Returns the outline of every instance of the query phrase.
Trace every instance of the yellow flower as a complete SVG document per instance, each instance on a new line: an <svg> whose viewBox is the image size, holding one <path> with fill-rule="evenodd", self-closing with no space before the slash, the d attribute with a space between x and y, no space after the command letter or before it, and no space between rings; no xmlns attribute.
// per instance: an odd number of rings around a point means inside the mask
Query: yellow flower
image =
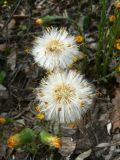
<svg viewBox="0 0 120 160"><path fill-rule="evenodd" d="M118 0L116 0L114 4L114 7L119 10L120 8L120 1Z"/></svg>
<svg viewBox="0 0 120 160"><path fill-rule="evenodd" d="M120 39L119 39L117 40L116 40L115 44L115 48L118 50L120 50Z"/></svg>
<svg viewBox="0 0 120 160"><path fill-rule="evenodd" d="M116 48L119 50L120 50L120 42L116 44Z"/></svg>
<svg viewBox="0 0 120 160"><path fill-rule="evenodd" d="M117 69L118 72L120 72L120 66L118 66Z"/></svg>
<svg viewBox="0 0 120 160"><path fill-rule="evenodd" d="M81 44L82 43L84 42L84 37L80 35L78 36L76 36L75 39L76 42Z"/></svg>
<svg viewBox="0 0 120 160"><path fill-rule="evenodd" d="M41 113L36 116L37 119L44 120L45 118L45 114L43 113Z"/></svg>
<svg viewBox="0 0 120 160"><path fill-rule="evenodd" d="M0 117L0 124L5 124L6 123L6 119L4 117Z"/></svg>
<svg viewBox="0 0 120 160"><path fill-rule="evenodd" d="M9 137L9 139L7 141L7 146L10 148L15 148L15 147L20 145L20 139L19 134L15 134L15 135Z"/></svg>
<svg viewBox="0 0 120 160"><path fill-rule="evenodd" d="M58 148L58 149L62 147L62 144L61 139L56 136L52 136L51 138L50 136L50 145L56 147L54 148Z"/></svg>
<svg viewBox="0 0 120 160"><path fill-rule="evenodd" d="M43 19L39 18L40 19L36 19L35 22L36 25L39 26L43 25L44 22Z"/></svg>
<svg viewBox="0 0 120 160"><path fill-rule="evenodd" d="M112 15L109 17L109 22L114 23L116 19L116 16Z"/></svg>

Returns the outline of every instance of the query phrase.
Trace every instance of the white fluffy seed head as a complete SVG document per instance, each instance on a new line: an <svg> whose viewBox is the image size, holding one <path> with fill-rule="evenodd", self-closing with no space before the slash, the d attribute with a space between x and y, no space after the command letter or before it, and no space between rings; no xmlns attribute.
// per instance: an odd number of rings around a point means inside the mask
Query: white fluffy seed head
<svg viewBox="0 0 120 160"><path fill-rule="evenodd" d="M73 71L70 71L68 72L54 73L48 77L48 79L43 81L40 87L41 88L37 88L37 98L39 101L39 103L45 104L41 106L41 111L44 112L47 120L59 121L61 123L68 123L80 120L83 115L91 106L93 102L93 87L85 80L84 80L82 75L80 75Z"/></svg>
<svg viewBox="0 0 120 160"><path fill-rule="evenodd" d="M65 69L70 65L73 63L73 59L76 57L80 57L79 56L78 46L76 44L73 36L69 36L67 31L66 30L62 28L59 30L56 28L52 28L47 30L46 30L41 38L39 37L37 38L35 42L31 53L33 56L35 61L38 65L43 67L49 70L53 70L57 68L64 69Z"/></svg>

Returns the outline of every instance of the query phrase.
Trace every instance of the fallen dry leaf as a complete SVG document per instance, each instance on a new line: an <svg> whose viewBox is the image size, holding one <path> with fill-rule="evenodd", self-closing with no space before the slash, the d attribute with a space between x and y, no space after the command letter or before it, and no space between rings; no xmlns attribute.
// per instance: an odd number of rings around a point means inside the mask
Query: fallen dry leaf
<svg viewBox="0 0 120 160"><path fill-rule="evenodd" d="M117 89L116 89L115 93L115 97L112 102L114 106L114 109L111 115L110 116L111 121L113 126L112 129L112 133L114 133L117 128L120 128L120 88L119 88Z"/></svg>
<svg viewBox="0 0 120 160"><path fill-rule="evenodd" d="M8 29L14 29L15 27L16 22L15 19L11 19L11 20L8 25Z"/></svg>
<svg viewBox="0 0 120 160"><path fill-rule="evenodd" d="M74 149L75 149L76 143L69 137L62 137L62 148L59 150L60 154L64 157L66 157L72 153L73 153Z"/></svg>
<svg viewBox="0 0 120 160"><path fill-rule="evenodd" d="M83 160L90 156L90 155L92 152L92 150L90 148L89 150L82 153L75 159L78 160Z"/></svg>

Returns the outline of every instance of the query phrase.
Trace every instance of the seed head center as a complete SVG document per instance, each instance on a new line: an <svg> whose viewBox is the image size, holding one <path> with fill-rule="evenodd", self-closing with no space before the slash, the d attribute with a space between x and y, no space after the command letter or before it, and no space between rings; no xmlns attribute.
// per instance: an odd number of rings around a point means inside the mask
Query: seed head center
<svg viewBox="0 0 120 160"><path fill-rule="evenodd" d="M74 95L74 90L70 85L66 84L62 85L61 85L56 88L54 92L54 95L57 102L62 103L60 102L64 103L68 103L72 100L71 99Z"/></svg>
<svg viewBox="0 0 120 160"><path fill-rule="evenodd" d="M62 50L64 45L63 44L63 43L58 40L51 40L53 41L49 42L47 49L50 53L54 54L58 54L61 53Z"/></svg>

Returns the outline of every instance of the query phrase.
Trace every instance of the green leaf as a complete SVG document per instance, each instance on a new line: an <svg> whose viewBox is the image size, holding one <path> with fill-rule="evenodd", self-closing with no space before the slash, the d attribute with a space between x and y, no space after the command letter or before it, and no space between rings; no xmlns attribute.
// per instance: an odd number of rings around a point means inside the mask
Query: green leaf
<svg viewBox="0 0 120 160"><path fill-rule="evenodd" d="M91 17L90 16L86 16L83 21L83 30L86 31L89 29L89 26L91 22Z"/></svg>
<svg viewBox="0 0 120 160"><path fill-rule="evenodd" d="M1 71L0 74L0 83L2 84L4 81L6 77L6 73L3 71Z"/></svg>

